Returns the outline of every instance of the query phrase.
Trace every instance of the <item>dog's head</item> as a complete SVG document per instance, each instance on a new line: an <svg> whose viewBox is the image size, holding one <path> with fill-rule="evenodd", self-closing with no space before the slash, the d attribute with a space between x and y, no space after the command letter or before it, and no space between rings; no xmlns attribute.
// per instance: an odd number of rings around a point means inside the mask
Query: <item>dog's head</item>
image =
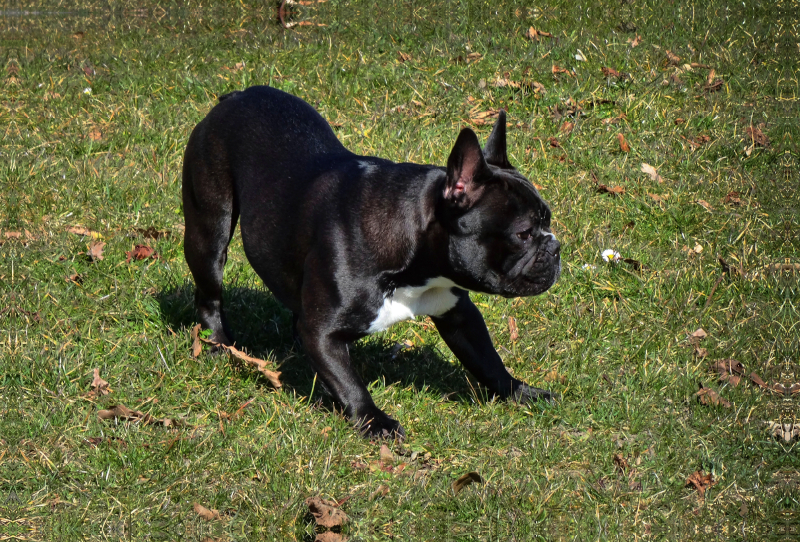
<svg viewBox="0 0 800 542"><path fill-rule="evenodd" d="M510 164L506 150L506 112L501 111L485 147L481 149L477 136L470 128L463 128L448 159L446 180L437 209L437 217L448 233L448 261L455 282L466 289L512 297L537 295L551 287L560 275L560 245L550 230L551 211L532 183Z"/></svg>

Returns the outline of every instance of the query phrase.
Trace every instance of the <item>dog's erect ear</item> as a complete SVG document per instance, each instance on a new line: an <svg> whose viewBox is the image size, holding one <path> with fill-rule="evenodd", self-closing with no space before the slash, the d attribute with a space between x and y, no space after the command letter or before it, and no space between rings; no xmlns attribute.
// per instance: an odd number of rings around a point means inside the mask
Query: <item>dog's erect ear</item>
<svg viewBox="0 0 800 542"><path fill-rule="evenodd" d="M506 131L506 114L504 110L500 110L497 120L484 148L484 153L486 162L497 167L508 169L514 169L510 163L507 156Z"/></svg>
<svg viewBox="0 0 800 542"><path fill-rule="evenodd" d="M482 190L480 184L481 179L487 173L488 167L476 135L470 128L463 128L459 135L448 159L447 168L447 176L444 194L444 198L450 203L465 208L470 207L476 200Z"/></svg>

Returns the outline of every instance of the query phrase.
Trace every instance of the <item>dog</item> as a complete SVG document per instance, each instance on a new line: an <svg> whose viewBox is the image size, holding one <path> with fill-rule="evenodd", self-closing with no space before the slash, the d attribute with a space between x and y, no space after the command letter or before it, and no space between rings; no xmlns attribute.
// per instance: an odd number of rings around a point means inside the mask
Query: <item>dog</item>
<svg viewBox="0 0 800 542"><path fill-rule="evenodd" d="M219 102L193 130L184 153L182 195L185 218L185 257L196 284L195 305L203 327L212 331L211 340L231 346L233 340L222 307L223 272L229 243L239 220L245 256L271 293L294 314L293 326L320 381L362 433L369 437L404 438L403 427L378 407L350 362L348 344L402 320L428 314L451 351L491 395L521 402L552 398L548 391L532 387L510 375L494 347L481 313L469 299L468 290L516 298L544 293L557 281L561 271L560 244L550 229L551 211L531 182L509 163L506 148L506 116L502 110L483 149L471 128L460 130L445 167L405 163L354 154L343 146L323 117L302 99L268 86L256 86L221 96Z"/></svg>

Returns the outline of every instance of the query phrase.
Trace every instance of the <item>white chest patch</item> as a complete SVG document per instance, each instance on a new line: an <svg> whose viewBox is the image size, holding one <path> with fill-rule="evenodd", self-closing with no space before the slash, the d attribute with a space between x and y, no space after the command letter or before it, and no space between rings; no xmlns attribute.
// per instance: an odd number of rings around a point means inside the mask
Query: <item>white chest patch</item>
<svg viewBox="0 0 800 542"><path fill-rule="evenodd" d="M424 286L411 286L398 288L390 295L385 298L383 305L368 329L369 333L384 330L396 322L411 319L418 315L440 316L448 311L456 305L458 298L452 293L451 288L458 285L443 277L438 277L428 280Z"/></svg>

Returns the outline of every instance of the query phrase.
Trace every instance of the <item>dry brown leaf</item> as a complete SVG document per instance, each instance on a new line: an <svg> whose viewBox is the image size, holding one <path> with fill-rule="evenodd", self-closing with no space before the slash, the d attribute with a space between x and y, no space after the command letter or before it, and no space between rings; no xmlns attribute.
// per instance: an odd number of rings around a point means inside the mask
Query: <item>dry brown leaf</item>
<svg viewBox="0 0 800 542"><path fill-rule="evenodd" d="M664 179L659 175L655 167L651 165L646 163L641 163L641 171L648 175L653 181L659 182L663 182Z"/></svg>
<svg viewBox="0 0 800 542"><path fill-rule="evenodd" d="M552 37L552 34L550 33L536 30L532 25L525 33L525 37L533 41L538 41L540 37Z"/></svg>
<svg viewBox="0 0 800 542"><path fill-rule="evenodd" d="M609 78L615 78L620 80L624 80L628 78L630 74L619 72L613 68L607 67L602 67L601 70L604 77Z"/></svg>
<svg viewBox="0 0 800 542"><path fill-rule="evenodd" d="M452 490L453 488L454 495L458 495L465 487L473 483L482 483L483 481L480 475L476 472L468 472L460 477L451 484Z"/></svg>
<svg viewBox="0 0 800 542"><path fill-rule="evenodd" d="M535 93L541 94L545 94L546 90L544 86L540 83L535 81L533 81L529 83L524 83L525 85L529 85Z"/></svg>
<svg viewBox="0 0 800 542"><path fill-rule="evenodd" d="M614 464L619 474L623 474L631 468L627 460L620 454L614 454L613 459Z"/></svg>
<svg viewBox="0 0 800 542"><path fill-rule="evenodd" d="M126 251L126 263L130 263L132 259L133 260L143 260L151 257L157 260L158 256L154 249L146 245L137 244L132 251Z"/></svg>
<svg viewBox="0 0 800 542"><path fill-rule="evenodd" d="M604 184L599 184L597 187L597 192L602 193L606 193L615 196L621 195L625 193L625 188L620 186L608 186Z"/></svg>
<svg viewBox="0 0 800 542"><path fill-rule="evenodd" d="M109 387L109 383L101 378L99 372L99 368L95 368L93 371L93 379L90 385L91 389L86 395L87 398L95 398L107 395L114 390Z"/></svg>
<svg viewBox="0 0 800 542"><path fill-rule="evenodd" d="M569 121L565 121L561 126L560 128L560 132L566 135L569 135L573 131L575 124Z"/></svg>
<svg viewBox="0 0 800 542"><path fill-rule="evenodd" d="M745 369L744 365L740 362L734 359L730 358L726 358L724 359L718 360L711 365L713 369L720 373L725 372L733 374L744 375L745 373Z"/></svg>
<svg viewBox="0 0 800 542"><path fill-rule="evenodd" d="M640 35L635 35L637 36L633 39L629 39L628 42L632 46L630 47L634 48L641 44L642 40L643 41Z"/></svg>
<svg viewBox="0 0 800 542"><path fill-rule="evenodd" d="M737 206L742 204L742 200L740 198L741 194L737 191L732 191L727 193L723 201L726 204L730 205Z"/></svg>
<svg viewBox="0 0 800 542"><path fill-rule="evenodd" d="M716 483L711 473L705 474L701 471L697 471L688 477L685 485L695 487L698 492L701 499L705 498L704 497L705 490Z"/></svg>
<svg viewBox="0 0 800 542"><path fill-rule="evenodd" d="M707 202L701 199L696 201L696 203L700 205L709 211L713 211L713 207Z"/></svg>
<svg viewBox="0 0 800 542"><path fill-rule="evenodd" d="M78 285L82 285L82 284L84 280L83 276L77 273L73 273L64 279L68 282L72 282Z"/></svg>
<svg viewBox="0 0 800 542"><path fill-rule="evenodd" d="M92 261L99 261L104 259L103 252L106 243L101 241L94 241L88 244L88 248L86 254L88 258Z"/></svg>
<svg viewBox="0 0 800 542"><path fill-rule="evenodd" d="M508 320L508 326L510 335L510 339L512 343L516 342L518 340L519 336L518 330L515 317L509 315Z"/></svg>
<svg viewBox="0 0 800 542"><path fill-rule="evenodd" d="M705 387L700 382L698 392L695 394L702 405L721 405L727 408L731 408L731 403L722 397L713 389Z"/></svg>
<svg viewBox="0 0 800 542"><path fill-rule="evenodd" d="M398 51L398 60L401 62L405 62L409 61L413 59L412 55L405 53L402 51Z"/></svg>
<svg viewBox="0 0 800 542"><path fill-rule="evenodd" d="M745 131L749 139L753 145L766 148L770 146L770 141L768 137L762 131L765 126L765 123L760 123L757 127L751 126L747 127Z"/></svg>
<svg viewBox="0 0 800 542"><path fill-rule="evenodd" d="M202 326L198 322L193 328L191 332L192 342L192 357L197 358L202 351L202 344L199 335Z"/></svg>
<svg viewBox="0 0 800 542"><path fill-rule="evenodd" d="M79 225L71 226L66 228L66 231L77 235L87 236L91 237L95 239L102 238L101 234Z"/></svg>
<svg viewBox="0 0 800 542"><path fill-rule="evenodd" d="M559 141L554 137L550 137L548 141L551 147L556 148L561 148L561 145Z"/></svg>
<svg viewBox="0 0 800 542"><path fill-rule="evenodd" d="M749 377L750 381L762 390L766 390L770 389L768 385L763 381L758 374L752 371Z"/></svg>
<svg viewBox="0 0 800 542"><path fill-rule="evenodd" d="M193 505L193 509L203 520L209 521L221 519L219 512L216 510L209 509L195 502Z"/></svg>
<svg viewBox="0 0 800 542"><path fill-rule="evenodd" d="M693 332L690 336L693 339L699 340L707 337L707 333L703 328L699 328Z"/></svg>
<svg viewBox="0 0 800 542"><path fill-rule="evenodd" d="M682 59L670 51L666 49L667 61L667 65L670 66L676 66L680 65Z"/></svg>
<svg viewBox="0 0 800 542"><path fill-rule="evenodd" d="M348 520L348 516L341 510L338 507L337 503L325 500L319 497L309 497L305 502L317 525L328 529L336 527L341 527Z"/></svg>
<svg viewBox="0 0 800 542"><path fill-rule="evenodd" d="M551 70L554 77L562 73L572 76L574 74L568 69L567 69L555 64L553 64Z"/></svg>
<svg viewBox="0 0 800 542"><path fill-rule="evenodd" d="M630 148L624 137L623 133L618 133L617 137L619 144L620 150L625 153L626 153L630 152Z"/></svg>
<svg viewBox="0 0 800 542"><path fill-rule="evenodd" d="M212 346L226 350L235 358L255 368L265 376L275 388L281 388L282 386L280 379L281 372L272 371L267 368L269 364L268 362L248 355L232 346L226 345L200 337L201 341Z"/></svg>
<svg viewBox="0 0 800 542"><path fill-rule="evenodd" d="M103 138L103 134L101 130L98 127L94 127L89 131L88 136L92 141L98 141L102 139Z"/></svg>
<svg viewBox="0 0 800 542"><path fill-rule="evenodd" d="M393 465L394 461L394 455L385 443L380 446L380 462L385 466L389 466Z"/></svg>
<svg viewBox="0 0 800 542"><path fill-rule="evenodd" d="M479 61L482 57L483 56L481 53L473 52L467 55L466 59L467 63L473 63Z"/></svg>
<svg viewBox="0 0 800 542"><path fill-rule="evenodd" d="M132 410L127 407L123 404L112 406L108 409L98 411L98 418L102 420L115 419L126 421L140 422L144 424L159 424L165 427L170 427L175 425L175 421L167 418L161 419L156 419L146 413Z"/></svg>

